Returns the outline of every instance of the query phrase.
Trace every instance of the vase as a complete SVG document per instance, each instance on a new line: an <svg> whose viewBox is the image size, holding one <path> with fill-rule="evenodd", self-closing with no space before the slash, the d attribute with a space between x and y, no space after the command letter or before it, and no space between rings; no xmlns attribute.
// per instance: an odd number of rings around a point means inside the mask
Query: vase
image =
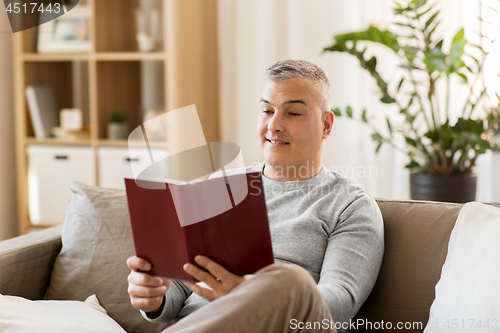
<svg viewBox="0 0 500 333"><path fill-rule="evenodd" d="M127 139L129 134L128 129L128 123L124 122L125 123L109 122L107 125L107 138L111 140L123 140Z"/></svg>
<svg viewBox="0 0 500 333"><path fill-rule="evenodd" d="M426 173L410 173L410 183L411 199L416 200L437 201L444 202L465 203L470 201L474 201L476 196L477 178L477 174L473 173L463 173L446 176Z"/></svg>

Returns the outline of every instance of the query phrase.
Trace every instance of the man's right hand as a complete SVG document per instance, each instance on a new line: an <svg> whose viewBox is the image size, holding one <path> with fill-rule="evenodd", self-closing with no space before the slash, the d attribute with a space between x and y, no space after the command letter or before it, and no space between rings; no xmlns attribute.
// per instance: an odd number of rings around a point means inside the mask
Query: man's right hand
<svg viewBox="0 0 500 333"><path fill-rule="evenodd" d="M170 286L171 280L166 278L155 277L145 272L151 271L151 264L147 261L136 256L128 258L127 264L131 271L128 277L128 291L132 305L136 308L144 311L150 313L160 312L163 299L169 286Z"/></svg>

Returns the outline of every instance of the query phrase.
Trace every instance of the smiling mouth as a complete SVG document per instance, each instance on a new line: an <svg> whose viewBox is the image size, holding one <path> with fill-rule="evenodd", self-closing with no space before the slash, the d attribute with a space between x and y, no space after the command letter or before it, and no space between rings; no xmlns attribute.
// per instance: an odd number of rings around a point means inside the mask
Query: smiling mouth
<svg viewBox="0 0 500 333"><path fill-rule="evenodd" d="M267 141L273 144L286 145L290 144L287 142L271 141L273 140L271 140L266 138Z"/></svg>

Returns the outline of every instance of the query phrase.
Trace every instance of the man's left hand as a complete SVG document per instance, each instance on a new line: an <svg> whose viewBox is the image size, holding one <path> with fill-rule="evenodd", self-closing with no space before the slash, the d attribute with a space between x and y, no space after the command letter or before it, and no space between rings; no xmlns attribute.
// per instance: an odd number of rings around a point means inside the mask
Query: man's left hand
<svg viewBox="0 0 500 333"><path fill-rule="evenodd" d="M252 277L252 275L239 276L232 273L227 270L222 266L205 256L199 255L195 257L195 262L200 266L206 269L207 271L201 269L190 263L186 263L183 268L189 274L199 281L203 282L211 288L211 290L194 283L184 282L187 288L204 298L210 301L212 301L230 292L236 286Z"/></svg>

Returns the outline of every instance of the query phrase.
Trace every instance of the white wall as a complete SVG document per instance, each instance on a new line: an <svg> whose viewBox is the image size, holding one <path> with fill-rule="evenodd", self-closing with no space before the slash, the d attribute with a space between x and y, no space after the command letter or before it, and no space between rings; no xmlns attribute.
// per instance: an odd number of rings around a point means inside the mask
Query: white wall
<svg viewBox="0 0 500 333"><path fill-rule="evenodd" d="M10 238L17 235L17 203L15 157L13 92L12 67L12 38L13 34L5 10L0 11L0 240Z"/></svg>

